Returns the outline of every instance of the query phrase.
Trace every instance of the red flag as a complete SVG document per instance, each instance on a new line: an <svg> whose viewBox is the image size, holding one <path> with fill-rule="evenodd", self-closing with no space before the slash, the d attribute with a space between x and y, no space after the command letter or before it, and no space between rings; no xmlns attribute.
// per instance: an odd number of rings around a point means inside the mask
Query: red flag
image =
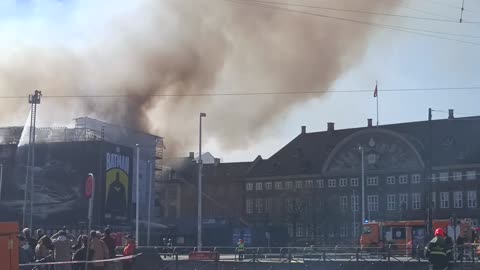
<svg viewBox="0 0 480 270"><path fill-rule="evenodd" d="M376 84L374 92L374 96L373 94L374 97L378 97L378 88L377 84Z"/></svg>

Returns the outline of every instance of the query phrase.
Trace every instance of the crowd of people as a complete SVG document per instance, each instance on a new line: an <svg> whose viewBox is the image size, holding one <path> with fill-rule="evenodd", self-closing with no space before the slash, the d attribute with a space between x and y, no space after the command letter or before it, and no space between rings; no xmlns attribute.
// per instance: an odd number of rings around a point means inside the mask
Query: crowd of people
<svg viewBox="0 0 480 270"><path fill-rule="evenodd" d="M38 267L30 266L22 266L21 270L30 270L34 269L45 270L85 270L85 263L70 263L54 265L42 265L40 264L51 262L88 261L95 261L116 258L116 240L112 236L112 231L110 227L106 227L103 233L96 231L91 231L89 235L80 235L76 237L70 233L64 228L49 237L42 229L38 229L35 236L29 228L25 228L19 236L19 256L20 264L39 263ZM109 270L118 269L118 262L94 262L88 264L88 270ZM129 234L126 238L126 244L123 249L123 256L135 255L135 240ZM133 259L122 260L123 269L128 270L132 270Z"/></svg>

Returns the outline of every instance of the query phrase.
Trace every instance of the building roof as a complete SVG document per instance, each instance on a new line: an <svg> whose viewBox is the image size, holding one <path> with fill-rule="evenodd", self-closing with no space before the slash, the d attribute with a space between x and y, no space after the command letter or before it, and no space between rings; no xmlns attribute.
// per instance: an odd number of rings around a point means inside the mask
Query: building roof
<svg viewBox="0 0 480 270"><path fill-rule="evenodd" d="M336 145L355 133L368 129L373 129L377 127L362 127L345 129L307 133L302 133L268 159L260 162L250 171L248 177L261 177L280 176L322 174L322 167ZM432 120L432 167L468 164L480 164L480 117L465 117L463 118ZM410 144L414 146L424 161L428 160L429 138L429 126L428 121L412 122L378 126L378 128L396 133L407 140Z"/></svg>

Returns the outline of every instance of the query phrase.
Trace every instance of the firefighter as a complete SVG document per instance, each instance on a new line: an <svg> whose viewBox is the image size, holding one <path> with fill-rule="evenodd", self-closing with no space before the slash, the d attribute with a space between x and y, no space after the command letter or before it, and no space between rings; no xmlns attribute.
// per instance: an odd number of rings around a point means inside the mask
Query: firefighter
<svg viewBox="0 0 480 270"><path fill-rule="evenodd" d="M243 239L240 239L238 243L237 244L237 248L239 259L239 261L243 261L244 257L245 249L245 244Z"/></svg>
<svg viewBox="0 0 480 270"><path fill-rule="evenodd" d="M445 242L446 234L442 228L436 228L434 235L435 237L429 242L425 248L425 257L429 260L430 264L430 268L428 269L435 270L446 270L450 267L453 262L453 252L450 246Z"/></svg>

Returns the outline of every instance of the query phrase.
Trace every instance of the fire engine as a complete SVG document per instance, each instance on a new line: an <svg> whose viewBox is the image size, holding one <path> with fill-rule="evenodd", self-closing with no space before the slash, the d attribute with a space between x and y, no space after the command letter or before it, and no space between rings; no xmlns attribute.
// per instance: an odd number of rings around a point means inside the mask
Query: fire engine
<svg viewBox="0 0 480 270"><path fill-rule="evenodd" d="M408 221L403 221L367 222L363 224L363 229L360 240L360 244L362 248L368 248L383 247L390 244L392 248L400 248L402 249L409 248L424 244L426 239L425 226L425 220L410 220ZM453 222L449 219L444 220L433 220L433 228L444 228L448 235L453 239L461 237L466 242L472 242L472 225L470 219L462 219L458 221L456 226L452 226Z"/></svg>

